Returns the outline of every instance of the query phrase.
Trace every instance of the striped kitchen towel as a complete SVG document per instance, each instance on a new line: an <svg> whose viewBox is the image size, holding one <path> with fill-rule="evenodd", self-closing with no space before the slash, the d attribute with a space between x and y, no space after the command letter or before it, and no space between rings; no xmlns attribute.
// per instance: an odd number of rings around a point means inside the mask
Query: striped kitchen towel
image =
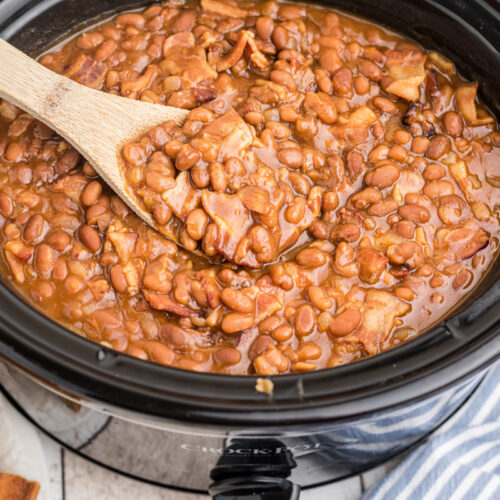
<svg viewBox="0 0 500 500"><path fill-rule="evenodd" d="M500 363L496 363L467 402L458 412L381 481L365 493L361 500L500 500Z"/></svg>

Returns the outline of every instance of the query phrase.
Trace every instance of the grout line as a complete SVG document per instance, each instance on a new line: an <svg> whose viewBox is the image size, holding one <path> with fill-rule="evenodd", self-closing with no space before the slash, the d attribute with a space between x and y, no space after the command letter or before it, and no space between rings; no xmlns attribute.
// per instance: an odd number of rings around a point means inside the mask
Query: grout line
<svg viewBox="0 0 500 500"><path fill-rule="evenodd" d="M65 451L63 447L61 447L61 475L62 495L62 500L66 500L66 495L65 474Z"/></svg>

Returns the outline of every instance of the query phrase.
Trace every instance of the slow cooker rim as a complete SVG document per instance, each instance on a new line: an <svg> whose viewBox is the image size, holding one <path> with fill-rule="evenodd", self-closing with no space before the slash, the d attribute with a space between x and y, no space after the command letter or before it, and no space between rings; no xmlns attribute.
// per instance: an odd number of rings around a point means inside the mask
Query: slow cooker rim
<svg viewBox="0 0 500 500"><path fill-rule="evenodd" d="M133 404L142 385L136 380L118 379L119 372L132 373L145 370L158 375L163 375L170 380L182 377L181 387L202 385L204 389L212 383L217 386L218 393L222 385L235 386L238 394L245 389L255 412L265 419L271 413L279 412L282 417L288 400L300 401L307 413L316 404L321 408L329 405L323 400L315 403L308 398L308 387L326 376L330 382L345 377L349 383L357 372L367 374L372 370L376 372L385 367L388 372L381 377L370 377L372 392L383 393L392 387L406 383L402 378L401 369L403 362L407 363L419 353L447 346L434 361L444 363L462 355L464 346L473 352L473 341L493 346L490 355L461 373L458 378L464 377L499 355L500 351L496 337L500 328L499 321L487 325L485 330L466 340L454 323L458 317L469 314L475 304L471 305L467 310L440 323L427 332L401 346L371 358L344 366L316 372L271 377L275 385L274 397L257 393L254 388L256 376L233 376L188 372L181 370L152 364L112 351L78 336L44 316L26 303L8 288L0 286L0 298L4 304L8 303L13 307L8 311L12 316L15 311L34 325L44 326L42 332L47 336L45 344L35 337L18 330L4 314L0 311L0 328L4 334L0 342L1 350L7 358L25 367L31 365L32 373L64 388L71 386L75 393L93 400L107 402L116 400L117 405L137 411L145 410ZM49 343L54 334L70 344L76 356L68 356L66 368L73 367L73 380L66 380L61 376L62 360L53 359L62 353ZM189 418L195 420L203 413L203 419L210 418L210 412L200 411L201 406L191 402L183 410ZM18 9L25 12L43 3L53 6L60 1L37 2L32 0ZM149 405L148 412L162 416L173 414L163 404L154 409ZM500 285L498 281L484 294L498 301ZM130 385L119 400L113 396L118 384L126 382ZM411 372L414 379L423 378L425 365ZM21 353L31 351L39 362L33 363ZM427 4L441 11L447 10L432 0L427 0ZM81 355L86 350L85 375L80 368L83 363ZM292 420L300 420L302 411L294 409L297 414ZM227 408L221 405L217 413L227 412ZM146 392L152 388L143 383L141 388ZM221 403L220 394L216 394L213 401ZM157 399L166 403L172 399L166 397ZM421 391L410 398L420 397L425 391ZM82 376L87 378L84 388L81 381ZM350 394L351 402L356 400L355 394ZM482 0L476 0L477 4L485 5ZM80 384L73 383L75 378L80 380ZM256 418L251 418L252 423L256 424ZM100 387L97 391L94 382ZM89 370L94 372L90 378Z"/></svg>

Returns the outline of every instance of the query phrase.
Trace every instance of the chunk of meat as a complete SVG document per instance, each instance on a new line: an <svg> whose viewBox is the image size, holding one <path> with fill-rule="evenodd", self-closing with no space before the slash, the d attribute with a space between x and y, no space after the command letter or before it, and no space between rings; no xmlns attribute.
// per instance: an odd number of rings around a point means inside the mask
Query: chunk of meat
<svg viewBox="0 0 500 500"><path fill-rule="evenodd" d="M263 53L259 49L256 43L254 34L251 31L243 30L239 32L236 44L228 54L215 58L213 64L215 64L215 69L220 72L228 69L237 63L246 51L249 59L253 66L260 70L268 68L269 62Z"/></svg>
<svg viewBox="0 0 500 500"><path fill-rule="evenodd" d="M352 144L357 144L365 140L368 135L368 130L371 124L377 121L377 116L371 109L366 106L359 106L349 117L347 123L342 125L338 124L333 125L329 128L333 134L337 139L345 141Z"/></svg>
<svg viewBox="0 0 500 500"><path fill-rule="evenodd" d="M193 188L189 180L188 172L181 172L176 178L174 186L163 193L162 197L172 211L179 219L184 220L191 211L199 204L200 196L200 191Z"/></svg>
<svg viewBox="0 0 500 500"><path fill-rule="evenodd" d="M371 355L378 353L380 350L380 345L386 340L389 333L392 330L395 318L404 315L410 311L410 305L404 302L394 295L386 291L374 289L369 289L366 295L362 321L360 326L353 336L364 345L365 350Z"/></svg>
<svg viewBox="0 0 500 500"><path fill-rule="evenodd" d="M201 4L203 11L225 17L242 18L252 14L238 7L236 2L229 0L201 0Z"/></svg>
<svg viewBox="0 0 500 500"><path fill-rule="evenodd" d="M206 53L203 47L195 44L195 39L193 33L185 31L177 33L164 40L163 47L163 53L165 60L165 67L168 71L170 75L181 76L195 86L201 82L213 79L217 77L217 73L208 63L206 59Z"/></svg>
<svg viewBox="0 0 500 500"><path fill-rule="evenodd" d="M50 191L62 193L68 197L73 201L78 204L79 204L82 192L84 188L88 185L90 181L88 177L80 174L76 174L72 175L66 175L60 178L49 186Z"/></svg>
<svg viewBox="0 0 500 500"><path fill-rule="evenodd" d="M358 250L356 257L356 262L358 262L360 267L360 277L364 282L372 284L378 280L388 261L388 258L381 253L369 247L366 247Z"/></svg>
<svg viewBox="0 0 500 500"><path fill-rule="evenodd" d="M108 229L107 238L113 245L122 263L126 263L129 261L134 250L137 238L137 233L129 231L118 222L111 225Z"/></svg>
<svg viewBox="0 0 500 500"><path fill-rule="evenodd" d="M387 87L386 91L409 101L414 101L419 99L420 95L420 86L423 82L425 78L425 70L424 66L427 55L418 50L407 49L403 50L388 50L386 53L386 60L385 67L390 77L394 79Z"/></svg>
<svg viewBox="0 0 500 500"><path fill-rule="evenodd" d="M181 305L173 300L167 295L149 291L143 289L143 294L146 299L153 308L158 310L172 313L182 317L189 317L196 316L197 313Z"/></svg>
<svg viewBox="0 0 500 500"><path fill-rule="evenodd" d="M253 135L248 125L235 110L231 110L210 123L199 132L198 136L209 142L218 146L219 150L218 159L223 161L231 157L238 156L238 153L249 147L253 141Z"/></svg>
<svg viewBox="0 0 500 500"><path fill-rule="evenodd" d="M438 264L453 263L469 258L488 245L489 241L489 234L473 219L469 219L464 225L453 228L442 228L437 231L434 243L434 258Z"/></svg>
<svg viewBox="0 0 500 500"><path fill-rule="evenodd" d="M472 83L470 84L463 84L455 90L455 97L459 111L470 124L475 126L488 124L494 122L494 118L483 109L477 107L476 100L478 87L478 83Z"/></svg>
<svg viewBox="0 0 500 500"><path fill-rule="evenodd" d="M107 71L106 66L87 55L80 54L63 75L81 84L94 89L100 89L104 81Z"/></svg>
<svg viewBox="0 0 500 500"><path fill-rule="evenodd" d="M252 224L252 219L249 212L238 197L234 195L203 190L202 197L203 206L205 210L215 222L218 228L217 250L229 260L233 259L237 246L240 241L247 233Z"/></svg>

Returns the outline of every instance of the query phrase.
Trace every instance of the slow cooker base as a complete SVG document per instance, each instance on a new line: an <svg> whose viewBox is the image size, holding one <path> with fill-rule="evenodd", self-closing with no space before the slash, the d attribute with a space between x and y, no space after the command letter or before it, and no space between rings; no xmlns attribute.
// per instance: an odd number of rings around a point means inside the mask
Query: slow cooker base
<svg viewBox="0 0 500 500"><path fill-rule="evenodd" d="M482 379L484 372L427 399L388 411L325 425L284 432L263 429L259 436L244 431L215 436L208 430L195 434L186 429L170 429L152 426L152 422L126 419L118 413L114 415L74 403L50 391L16 369L0 364L0 372L3 385L0 389L8 400L29 420L45 434L69 450L101 466L130 478L154 485L191 493L206 494L211 481L210 474L222 463L239 464L243 458L246 464L264 457L265 464L282 461L285 452L289 457L287 474L289 479L304 489L316 487L351 477L371 469L419 444L430 433L452 416L472 394Z"/></svg>

